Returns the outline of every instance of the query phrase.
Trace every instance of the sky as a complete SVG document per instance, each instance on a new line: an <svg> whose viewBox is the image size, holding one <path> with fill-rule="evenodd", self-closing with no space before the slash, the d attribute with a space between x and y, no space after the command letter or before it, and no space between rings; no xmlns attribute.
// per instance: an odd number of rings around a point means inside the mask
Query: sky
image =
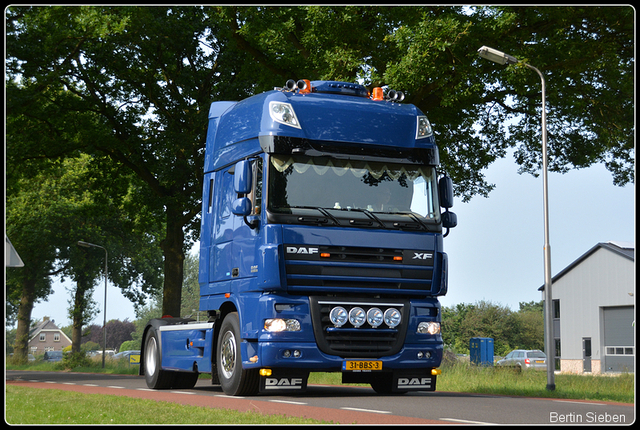
<svg viewBox="0 0 640 430"><path fill-rule="evenodd" d="M485 172L487 182L497 185L487 198L476 196L466 203L457 198L451 211L457 214L458 224L443 241L449 260L449 289L447 295L440 298L442 306L450 307L459 303L472 304L482 300L518 311L520 302L540 301L543 297L537 289L544 284L544 242L543 191L542 176L536 178L528 174L517 174L518 167L512 157L508 156L493 163ZM590 168L571 171L565 174L549 173L549 222L552 277L600 242L615 241L635 243L635 195L633 183L623 187L614 186L611 175L602 164ZM36 303L31 319L53 318L59 327L70 325L71 321L67 316L70 282L61 283L57 280L53 285L54 293L47 302ZM136 317L133 305L114 286L107 286L107 320L116 319L134 321ZM104 279L100 279L93 295L100 311L93 320L93 324L102 325L104 302Z"/></svg>

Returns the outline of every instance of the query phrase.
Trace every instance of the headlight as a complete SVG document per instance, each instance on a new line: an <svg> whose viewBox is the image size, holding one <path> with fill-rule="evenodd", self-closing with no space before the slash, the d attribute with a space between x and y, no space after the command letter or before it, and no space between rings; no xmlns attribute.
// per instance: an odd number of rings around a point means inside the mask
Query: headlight
<svg viewBox="0 0 640 430"><path fill-rule="evenodd" d="M366 321L366 314L364 310L359 307L355 307L350 310L349 315L349 320L351 324L355 327L359 327L363 325Z"/></svg>
<svg viewBox="0 0 640 430"><path fill-rule="evenodd" d="M401 315L399 311L397 309L393 308L388 308L384 313L384 322L386 323L388 327L393 328L394 328L400 324L401 320Z"/></svg>
<svg viewBox="0 0 640 430"><path fill-rule="evenodd" d="M417 116L417 124L416 139L426 138L432 135L432 128L430 123L426 116Z"/></svg>
<svg viewBox="0 0 640 430"><path fill-rule="evenodd" d="M420 334L429 334L434 335L439 334L441 330L440 323L436 322L420 322L417 328L417 333Z"/></svg>
<svg viewBox="0 0 640 430"><path fill-rule="evenodd" d="M272 332L295 331L300 331L301 327L299 321L292 319L284 319L276 318L274 319L266 319L264 325L265 330Z"/></svg>
<svg viewBox="0 0 640 430"><path fill-rule="evenodd" d="M269 105L269 112L272 119L277 122L283 124L296 128L301 129L300 124L295 113L291 104L287 103L272 101Z"/></svg>
<svg viewBox="0 0 640 430"><path fill-rule="evenodd" d="M379 309L374 307L374 308L369 309L367 313L367 320L370 326L375 327L373 328L380 326L383 322L384 319L382 311Z"/></svg>
<svg viewBox="0 0 640 430"><path fill-rule="evenodd" d="M340 327L347 322L348 314L345 308L339 306L333 308L330 313L330 320L336 327Z"/></svg>

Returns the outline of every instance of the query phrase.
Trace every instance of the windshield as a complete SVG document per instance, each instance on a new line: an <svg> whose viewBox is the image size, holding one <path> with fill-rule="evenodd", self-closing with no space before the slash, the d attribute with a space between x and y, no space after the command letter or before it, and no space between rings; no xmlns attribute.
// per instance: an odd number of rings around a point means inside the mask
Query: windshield
<svg viewBox="0 0 640 430"><path fill-rule="evenodd" d="M436 190L436 171L431 166L364 161L342 160L326 157L310 157L298 155L272 155L270 159L269 198L268 207L271 212L290 213L297 208L315 208L322 211L334 213L338 211L361 211L377 214L408 214L419 217L421 221L439 220L439 207Z"/></svg>

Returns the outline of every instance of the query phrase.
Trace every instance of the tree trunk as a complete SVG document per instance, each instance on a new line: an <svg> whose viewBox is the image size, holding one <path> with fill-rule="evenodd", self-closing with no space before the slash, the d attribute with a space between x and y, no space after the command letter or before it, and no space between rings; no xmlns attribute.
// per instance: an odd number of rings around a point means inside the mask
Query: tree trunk
<svg viewBox="0 0 640 430"><path fill-rule="evenodd" d="M14 355L13 359L15 363L27 363L30 325L31 316L34 305L35 280L29 279L25 279L23 286L22 293L18 312L16 337L14 344Z"/></svg>
<svg viewBox="0 0 640 430"><path fill-rule="evenodd" d="M183 224L181 221L181 215L180 211L167 205L166 215L167 223L165 239L161 241L161 246L164 256L164 283L162 312L163 316L168 315L174 317L180 317L181 301L181 294L183 278L183 274L184 252L183 253L184 239Z"/></svg>
<svg viewBox="0 0 640 430"><path fill-rule="evenodd" d="M82 280L78 280L77 282L74 300L74 306L71 314L73 315L72 330L72 353L77 353L81 351L82 332L82 328L84 321L83 315L84 313L84 308L86 305L84 297L86 293L85 289L81 284Z"/></svg>

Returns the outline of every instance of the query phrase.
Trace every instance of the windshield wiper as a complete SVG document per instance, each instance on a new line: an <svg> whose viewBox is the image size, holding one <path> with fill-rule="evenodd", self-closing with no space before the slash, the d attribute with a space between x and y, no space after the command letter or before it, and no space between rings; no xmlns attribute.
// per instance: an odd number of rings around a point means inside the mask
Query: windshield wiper
<svg viewBox="0 0 640 430"><path fill-rule="evenodd" d="M346 207L348 208L343 208L340 210L347 211L351 211L364 213L366 215L370 218L376 221L382 228L386 228L386 225L374 214L370 211L366 209L356 208ZM350 223L355 225L355 222Z"/></svg>
<svg viewBox="0 0 640 430"><path fill-rule="evenodd" d="M336 225L340 225L340 222L324 208L323 207L309 206L289 206L289 208L302 209L309 209L316 210L322 214L326 217L332 220Z"/></svg>
<svg viewBox="0 0 640 430"><path fill-rule="evenodd" d="M428 227L413 211L403 211L401 212L396 211L392 212L378 212L391 215L404 215L410 217L414 222L409 223L401 222L393 222L394 227L399 228L411 228L409 229L421 228L428 231Z"/></svg>

